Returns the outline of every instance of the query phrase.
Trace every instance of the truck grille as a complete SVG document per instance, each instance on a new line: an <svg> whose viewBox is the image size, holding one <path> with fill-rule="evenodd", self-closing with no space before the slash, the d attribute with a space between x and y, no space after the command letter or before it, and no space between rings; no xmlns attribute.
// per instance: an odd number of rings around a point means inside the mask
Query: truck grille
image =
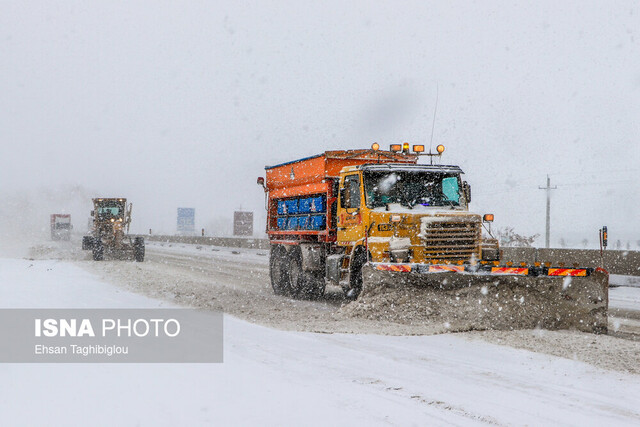
<svg viewBox="0 0 640 427"><path fill-rule="evenodd" d="M479 222L456 223L442 222L436 222L428 224L423 224L421 235L424 245L424 255L425 259L444 259L454 261L466 261L479 254L479 247L481 235L481 226Z"/></svg>

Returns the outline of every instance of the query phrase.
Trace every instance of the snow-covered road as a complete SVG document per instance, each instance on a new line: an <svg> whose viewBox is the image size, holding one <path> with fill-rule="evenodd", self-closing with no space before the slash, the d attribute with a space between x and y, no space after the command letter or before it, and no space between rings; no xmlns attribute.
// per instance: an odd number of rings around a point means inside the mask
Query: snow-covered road
<svg viewBox="0 0 640 427"><path fill-rule="evenodd" d="M3 386L0 392L0 424L5 425L27 424L106 425L201 425L205 424L244 425L463 425L478 424L631 425L640 423L640 376L601 369L581 362L463 338L454 334L430 336L388 336L345 334L318 334L275 330L225 316L225 363L206 365L103 365L5 364L0 367ZM129 293L72 264L61 261L0 259L0 307L168 307L168 303Z"/></svg>

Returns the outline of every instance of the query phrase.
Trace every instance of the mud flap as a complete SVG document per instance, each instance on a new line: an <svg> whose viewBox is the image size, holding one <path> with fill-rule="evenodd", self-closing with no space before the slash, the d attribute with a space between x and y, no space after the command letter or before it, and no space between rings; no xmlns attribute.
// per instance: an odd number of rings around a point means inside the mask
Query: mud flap
<svg viewBox="0 0 640 427"><path fill-rule="evenodd" d="M500 275L451 271L432 273L419 272L407 265L398 265L398 271L379 270L370 262L363 267L363 291L353 310L364 316L403 322L441 322L451 331L495 329L503 330L539 328L548 329L569 329L597 333L607 333L608 287L608 273L603 270L595 270L585 277L573 277Z"/></svg>

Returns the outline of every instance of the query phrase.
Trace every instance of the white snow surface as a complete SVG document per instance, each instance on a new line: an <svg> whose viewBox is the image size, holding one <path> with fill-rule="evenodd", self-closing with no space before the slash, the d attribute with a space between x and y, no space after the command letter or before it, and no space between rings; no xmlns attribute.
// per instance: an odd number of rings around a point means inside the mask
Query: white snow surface
<svg viewBox="0 0 640 427"><path fill-rule="evenodd" d="M612 308L628 310L640 310L640 277L636 276L610 275L610 284L617 286L609 288L609 307Z"/></svg>
<svg viewBox="0 0 640 427"><path fill-rule="evenodd" d="M613 285L631 287L635 287L640 288L640 276L632 276L622 275L610 274L610 283Z"/></svg>
<svg viewBox="0 0 640 427"><path fill-rule="evenodd" d="M596 368L585 363L481 342L469 341L454 335L422 336L392 336L302 333L274 330L225 316L224 364L2 364L0 370L3 386L0 391L0 425L369 425L474 425L478 424L519 425L637 425L640 421L640 377ZM4 308L116 307L129 308L169 307L168 303L136 295L102 281L74 264L52 260L40 261L0 259L0 306Z"/></svg>
<svg viewBox="0 0 640 427"><path fill-rule="evenodd" d="M609 293L610 302L608 307L613 308L629 310L640 310L640 288L630 287L619 287L617 288L610 288Z"/></svg>

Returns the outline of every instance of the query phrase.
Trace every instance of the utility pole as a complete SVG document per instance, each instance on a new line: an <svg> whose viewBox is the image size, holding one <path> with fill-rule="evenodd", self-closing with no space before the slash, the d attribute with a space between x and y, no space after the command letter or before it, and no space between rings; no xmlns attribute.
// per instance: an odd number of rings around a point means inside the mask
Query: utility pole
<svg viewBox="0 0 640 427"><path fill-rule="evenodd" d="M545 243L545 247L549 249L550 233L550 198L551 190L557 189L557 186L551 187L550 182L550 178L547 174L547 187L539 187L539 189L543 189L547 191L546 215L546 222Z"/></svg>

